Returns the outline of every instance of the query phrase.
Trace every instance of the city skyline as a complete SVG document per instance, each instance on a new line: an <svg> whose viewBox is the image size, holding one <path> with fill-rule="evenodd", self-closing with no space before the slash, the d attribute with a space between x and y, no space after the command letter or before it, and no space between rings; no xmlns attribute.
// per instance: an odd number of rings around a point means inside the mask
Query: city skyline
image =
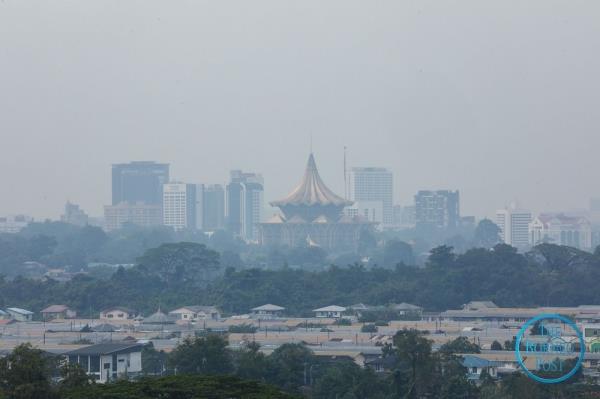
<svg viewBox="0 0 600 399"><path fill-rule="evenodd" d="M178 7L159 3L145 7L121 3L41 4L34 10L19 1L2 3L0 46L5 56L0 67L0 133L5 149L0 165L7 195L0 198L0 214L28 213L37 218L57 218L66 200L75 202L92 215L99 215L110 199L109 164L148 159L172 164L172 176L183 181L225 183L231 169L260 171L265 179L265 200L285 195L290 177L300 173L312 134L323 177L335 192L343 192L343 146L348 147L348 166L383 166L394 172L395 202L406 206L419 189L459 189L464 213L492 217L495 210L516 198L532 210L563 210L586 207L590 197L600 197L594 164L600 118L596 110L600 81L594 79L600 63L596 48L600 47L600 4L546 2L498 2L484 7L472 0L457 6L437 2L413 4L385 1L369 7L358 2L302 3L290 10L274 1L241 5L192 3Z"/></svg>

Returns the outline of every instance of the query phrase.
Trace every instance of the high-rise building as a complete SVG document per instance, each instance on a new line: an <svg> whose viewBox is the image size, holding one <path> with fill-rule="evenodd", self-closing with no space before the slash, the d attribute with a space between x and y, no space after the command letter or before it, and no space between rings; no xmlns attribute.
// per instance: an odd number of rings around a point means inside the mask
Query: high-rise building
<svg viewBox="0 0 600 399"><path fill-rule="evenodd" d="M350 199L355 202L355 206L359 202L366 201L370 203L377 201L381 202L382 215L376 219L381 219L383 227L388 227L393 225L393 212L392 208L393 200L393 173L387 169L375 167L354 167L350 173Z"/></svg>
<svg viewBox="0 0 600 399"><path fill-rule="evenodd" d="M202 193L203 189L202 185L179 183L168 183L163 186L163 224L177 230L184 229L194 229L201 228L202 224Z"/></svg>
<svg viewBox="0 0 600 399"><path fill-rule="evenodd" d="M262 175L253 173L244 173L240 170L235 170L230 173L231 180L227 187L227 226L228 230L246 240L255 241L259 239L259 227L262 219L263 207L263 195L264 183Z"/></svg>
<svg viewBox="0 0 600 399"><path fill-rule="evenodd" d="M132 224L138 226L145 227L154 226L162 224L162 209L161 205L149 205L142 202L132 203L122 202L116 205L109 205L104 207L105 223L105 229L108 231L119 229L123 227L127 224Z"/></svg>
<svg viewBox="0 0 600 399"><path fill-rule="evenodd" d="M68 202L65 205L65 210L63 215L61 215L61 220L62 222L79 226L86 226L89 221L89 217L78 205Z"/></svg>
<svg viewBox="0 0 600 399"><path fill-rule="evenodd" d="M455 228L459 225L460 221L459 191L439 190L436 191L422 190L415 195L415 222L417 227L450 228Z"/></svg>
<svg viewBox="0 0 600 399"><path fill-rule="evenodd" d="M202 201L203 205L202 218L202 225L198 227L206 231L213 231L222 229L226 226L224 225L225 207L225 192L222 185L217 184L203 185L203 192Z"/></svg>
<svg viewBox="0 0 600 399"><path fill-rule="evenodd" d="M126 202L132 204L139 203L143 203L147 205L162 205L162 189L164 184L169 182L169 164L163 164L147 161L140 161L131 163L117 164L112 164L112 205L117 205L122 202Z"/></svg>
<svg viewBox="0 0 600 399"><path fill-rule="evenodd" d="M518 248L523 248L529 246L529 224L532 220L532 215L529 210L519 209L514 204L512 206L502 209L496 211L496 224L500 230L500 238L505 243Z"/></svg>

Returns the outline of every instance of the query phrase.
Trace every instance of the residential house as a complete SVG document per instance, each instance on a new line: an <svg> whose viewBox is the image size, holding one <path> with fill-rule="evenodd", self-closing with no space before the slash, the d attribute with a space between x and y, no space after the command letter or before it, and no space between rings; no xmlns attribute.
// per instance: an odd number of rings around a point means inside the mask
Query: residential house
<svg viewBox="0 0 600 399"><path fill-rule="evenodd" d="M498 374L498 368L499 364L495 361L485 359L481 357L473 355L462 355L461 363L467 370L467 379L476 383L480 381L483 372L485 371L489 376L493 378L497 378Z"/></svg>
<svg viewBox="0 0 600 399"><path fill-rule="evenodd" d="M285 308L283 307L271 304L266 304L261 306L251 309L253 318L262 319L272 319L281 317Z"/></svg>
<svg viewBox="0 0 600 399"><path fill-rule="evenodd" d="M399 304L391 304L389 307L397 312L399 315L404 316L410 315L421 316L423 309L422 307L408 303L404 302L403 302Z"/></svg>
<svg viewBox="0 0 600 399"><path fill-rule="evenodd" d="M220 320L221 316L220 312L216 307L212 306L186 306L170 311L169 315L177 318L181 320L191 321L200 320Z"/></svg>
<svg viewBox="0 0 600 399"><path fill-rule="evenodd" d="M142 344L127 342L122 342L118 343L104 343L88 346L65 353L67 363L80 365L86 373L96 381L102 383L115 380L122 377L134 377L138 375L142 372L142 358L141 353L143 348Z"/></svg>
<svg viewBox="0 0 600 399"><path fill-rule="evenodd" d="M320 318L341 318L346 310L347 308L335 305L331 305L326 307L312 310L315 312L315 317Z"/></svg>
<svg viewBox="0 0 600 399"><path fill-rule="evenodd" d="M100 315L100 319L111 320L122 320L124 321L129 319L133 319L134 315L134 311L125 307L112 307L101 311Z"/></svg>
<svg viewBox="0 0 600 399"><path fill-rule="evenodd" d="M57 319L57 320L75 318L76 316L76 312L65 305L51 305L41 311L43 319L47 321Z"/></svg>
<svg viewBox="0 0 600 399"><path fill-rule="evenodd" d="M32 321L34 312L29 311L24 309L13 307L6 309L11 318L17 321L25 322Z"/></svg>

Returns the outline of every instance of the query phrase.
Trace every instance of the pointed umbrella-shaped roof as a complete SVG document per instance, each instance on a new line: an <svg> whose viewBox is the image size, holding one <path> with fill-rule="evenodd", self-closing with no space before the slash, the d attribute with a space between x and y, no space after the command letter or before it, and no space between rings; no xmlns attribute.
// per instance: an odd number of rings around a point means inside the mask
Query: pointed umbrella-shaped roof
<svg viewBox="0 0 600 399"><path fill-rule="evenodd" d="M304 176L301 182L286 198L276 201L271 202L272 206L280 207L289 205L304 206L320 205L347 206L352 204L352 201L348 201L338 196L326 186L319 175L314 158L313 154L311 153L308 160Z"/></svg>

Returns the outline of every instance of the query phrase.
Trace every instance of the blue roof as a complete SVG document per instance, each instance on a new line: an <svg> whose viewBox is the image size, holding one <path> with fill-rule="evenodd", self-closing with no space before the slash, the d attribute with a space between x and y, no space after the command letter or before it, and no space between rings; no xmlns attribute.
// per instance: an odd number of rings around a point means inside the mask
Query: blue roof
<svg viewBox="0 0 600 399"><path fill-rule="evenodd" d="M476 356L470 355L463 355L462 358L463 358L462 362L461 362L464 367L470 368L475 367L479 368L490 367L495 365L495 362L484 359Z"/></svg>

